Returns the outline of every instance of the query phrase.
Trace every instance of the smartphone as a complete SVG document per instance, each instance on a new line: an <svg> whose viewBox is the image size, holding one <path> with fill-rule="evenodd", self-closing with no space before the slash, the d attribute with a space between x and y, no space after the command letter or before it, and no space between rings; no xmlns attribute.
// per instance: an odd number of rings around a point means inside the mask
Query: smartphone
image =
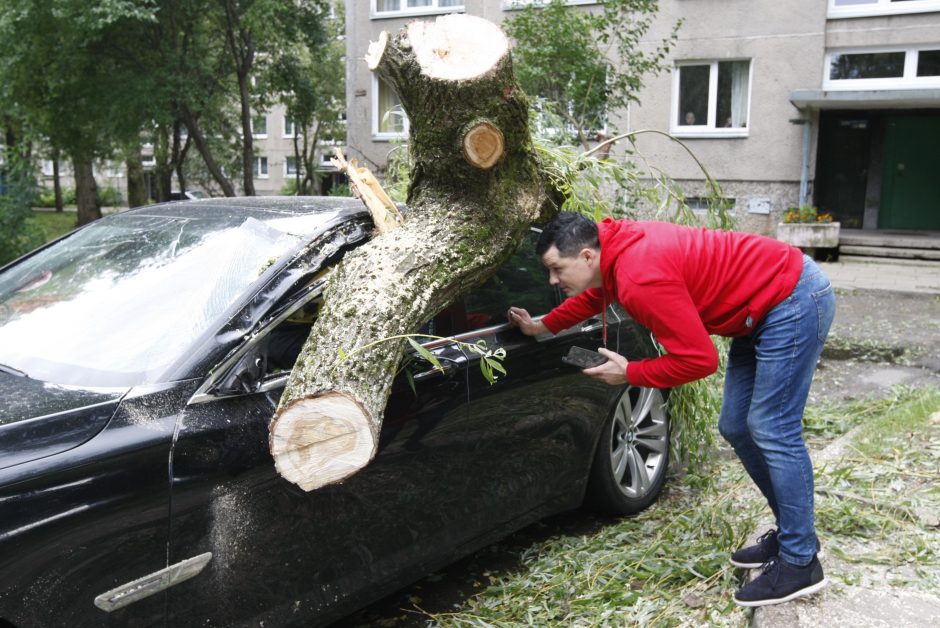
<svg viewBox="0 0 940 628"><path fill-rule="evenodd" d="M563 363L583 369L591 368L606 363L608 358L597 352L573 345L566 356L562 357Z"/></svg>

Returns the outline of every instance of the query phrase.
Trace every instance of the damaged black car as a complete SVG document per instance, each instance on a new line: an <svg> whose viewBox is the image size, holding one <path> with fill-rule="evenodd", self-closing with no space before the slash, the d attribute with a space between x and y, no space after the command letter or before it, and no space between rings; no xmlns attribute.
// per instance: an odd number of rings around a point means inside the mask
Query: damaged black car
<svg viewBox="0 0 940 628"><path fill-rule="evenodd" d="M425 334L506 349L505 374L491 385L481 373L478 355L449 340L428 339L423 347L437 358L440 369L415 352L397 380L386 410L377 457L364 469L344 482L306 493L277 475L268 447L268 427L292 365L316 317L330 270L346 252L372 237L372 221L358 200L338 198L250 198L186 201L133 209L98 220L0 269L0 623L1 627L324 625L538 519L588 503L607 512L625 514L647 507L661 491L668 461L669 427L663 391L598 384L560 361L572 345L596 349L602 342L601 320L592 320L553 336L527 338L505 323L510 304L543 315L562 300L527 241L492 278L426 323ZM608 312L608 345L633 358L656 355L649 334L616 309Z"/></svg>

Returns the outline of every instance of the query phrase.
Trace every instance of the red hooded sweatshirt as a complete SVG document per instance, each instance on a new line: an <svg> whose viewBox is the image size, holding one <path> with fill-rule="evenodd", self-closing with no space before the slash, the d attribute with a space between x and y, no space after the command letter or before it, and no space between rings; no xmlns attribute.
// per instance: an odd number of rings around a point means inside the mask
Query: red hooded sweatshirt
<svg viewBox="0 0 940 628"><path fill-rule="evenodd" d="M790 295L802 271L802 252L785 243L755 234L685 227L663 222L639 222L609 218L598 224L601 253L600 263L603 288L593 288L565 301L541 320L554 334L601 312L613 301L619 302L635 321L648 328L668 353L656 358L628 362L626 376L631 385L662 388L671 387L705 377L718 369L718 355L708 335L741 336L751 333L767 312Z"/></svg>

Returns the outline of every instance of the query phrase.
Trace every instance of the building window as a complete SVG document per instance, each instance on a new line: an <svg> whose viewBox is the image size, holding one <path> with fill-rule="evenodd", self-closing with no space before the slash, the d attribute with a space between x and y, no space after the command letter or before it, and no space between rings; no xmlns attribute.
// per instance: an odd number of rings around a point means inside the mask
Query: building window
<svg viewBox="0 0 940 628"><path fill-rule="evenodd" d="M262 115L259 115L252 118L251 122L252 136L258 138L267 138L267 125L266 116Z"/></svg>
<svg viewBox="0 0 940 628"><path fill-rule="evenodd" d="M918 13L940 11L940 0L829 0L827 17L832 18L845 18L884 15Z"/></svg>
<svg viewBox="0 0 940 628"><path fill-rule="evenodd" d="M293 138L298 136L298 128L295 122L291 120L286 116L284 116L283 121L283 138Z"/></svg>
<svg viewBox="0 0 940 628"><path fill-rule="evenodd" d="M825 80L823 85L824 89L850 89L854 90L932 88L940 87L940 44L923 49L917 48L886 50L866 50L830 51L827 55Z"/></svg>
<svg viewBox="0 0 940 628"><path fill-rule="evenodd" d="M376 138L383 139L402 137L407 134L409 127L409 122L397 94L386 82L373 75L373 134Z"/></svg>
<svg viewBox="0 0 940 628"><path fill-rule="evenodd" d="M372 17L376 18L389 17L396 17L404 15L414 15L440 13L464 10L464 0L373 0L372 7Z"/></svg>
<svg viewBox="0 0 940 628"><path fill-rule="evenodd" d="M48 177L54 176L55 172L53 161L49 160L43 159L41 165L42 175Z"/></svg>
<svg viewBox="0 0 940 628"><path fill-rule="evenodd" d="M268 158L264 156L256 156L254 159L254 173L255 177L264 179L269 177L268 168Z"/></svg>
<svg viewBox="0 0 940 628"><path fill-rule="evenodd" d="M750 60L732 60L734 61L684 62L677 65L674 76L671 131L675 134L685 136L747 137L749 125L750 73Z"/></svg>
<svg viewBox="0 0 940 628"><path fill-rule="evenodd" d="M284 167L284 177L291 177L299 175L303 176L304 173L302 168L298 169L298 159L294 156L289 156L285 158Z"/></svg>

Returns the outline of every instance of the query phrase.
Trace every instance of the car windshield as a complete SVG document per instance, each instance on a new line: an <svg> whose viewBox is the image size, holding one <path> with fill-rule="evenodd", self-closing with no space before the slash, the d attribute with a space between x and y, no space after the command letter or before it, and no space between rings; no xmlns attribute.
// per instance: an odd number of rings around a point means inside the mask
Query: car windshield
<svg viewBox="0 0 940 628"><path fill-rule="evenodd" d="M185 215L179 212L121 214L98 221L3 272L0 276L0 363L36 379L68 385L110 387L152 383L230 308L266 268L283 256L297 250L329 217L324 215L252 211L240 208L198 208Z"/></svg>

